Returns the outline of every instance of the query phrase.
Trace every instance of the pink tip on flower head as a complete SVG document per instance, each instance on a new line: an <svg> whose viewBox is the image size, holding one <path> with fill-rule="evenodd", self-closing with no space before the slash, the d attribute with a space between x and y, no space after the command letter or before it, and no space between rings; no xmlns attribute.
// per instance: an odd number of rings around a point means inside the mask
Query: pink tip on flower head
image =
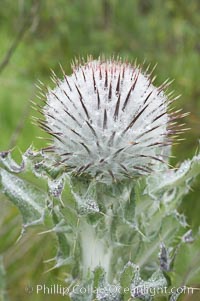
<svg viewBox="0 0 200 301"><path fill-rule="evenodd" d="M178 112L169 113L168 106L173 100L168 98L164 91L170 85L167 81L159 87L154 86L148 71L143 73L140 67L120 60L106 60L102 59L94 60L90 59L86 62L77 62L73 67L73 72L69 77L63 72L63 79L59 81L54 74L55 89L47 91L46 98L46 104L43 109L44 120L39 121L41 125L53 138L53 148L55 153L59 155L61 164L65 165L69 170L78 175L86 173L99 181L106 182L143 175L167 166L165 160L168 155L173 135L182 131L175 126L177 118L182 117Z"/></svg>

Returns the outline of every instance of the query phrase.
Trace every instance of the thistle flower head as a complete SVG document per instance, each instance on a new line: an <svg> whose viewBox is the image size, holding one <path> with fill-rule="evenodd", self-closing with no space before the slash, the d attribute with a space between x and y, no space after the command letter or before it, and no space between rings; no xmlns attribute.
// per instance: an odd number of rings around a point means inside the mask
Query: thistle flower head
<svg viewBox="0 0 200 301"><path fill-rule="evenodd" d="M63 72L64 77L61 81L54 76L54 81L57 86L52 90L48 89L46 96L46 104L43 109L44 120L40 121L41 126L53 136L53 151L59 155L61 164L63 164L76 174L86 173L100 181L105 182L112 180L121 180L127 177L133 177L145 174L162 167L165 163L165 158L172 136L178 129L174 130L174 119L180 117L178 112L168 113L168 106L171 101L163 92L169 84L167 81L157 88L152 83L151 74L143 73L140 67L118 60L88 59L88 61L73 65L73 73L69 77Z"/></svg>

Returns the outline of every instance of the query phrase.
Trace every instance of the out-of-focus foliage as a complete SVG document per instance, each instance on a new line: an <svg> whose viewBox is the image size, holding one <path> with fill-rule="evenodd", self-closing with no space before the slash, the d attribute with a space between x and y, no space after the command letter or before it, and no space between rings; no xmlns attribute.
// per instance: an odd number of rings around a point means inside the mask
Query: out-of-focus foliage
<svg viewBox="0 0 200 301"><path fill-rule="evenodd" d="M197 149L200 130L200 87L199 83L200 49L200 2L196 0L165 0L65 0L1 0L0 7L0 64L25 20L31 11L34 16L30 26L23 37L6 67L0 74L0 122L1 142L0 149L5 150L16 145L16 157L20 157L18 148L24 151L32 142L37 148L45 144L35 137L43 135L38 128L31 124L31 115L37 115L30 107L29 99L36 100L37 89L34 85L38 79L50 85L50 67L60 76L59 62L67 72L70 73L70 63L74 56L85 56L91 53L95 58L101 54L110 55L119 55L130 60L137 59L140 64L145 59L147 63L158 63L156 84L161 84L167 77L176 79L170 87L183 96L177 103L177 107L192 113L185 120L186 126L192 129L185 134L186 140L174 147L173 153L177 158L172 160L173 165L192 155ZM52 273L42 274L48 268L42 261L54 256L56 251L49 247L55 237L34 235L34 229L24 236L20 242L13 246L20 233L20 224L17 211L11 206L9 207L1 196L0 239L0 253L5 254L5 263L9 293L11 300L44 300L43 296L27 295L24 290L25 285L43 282L54 283L60 279L57 270ZM198 182L193 190L185 200L182 210L187 214L189 223L197 229L199 225L200 204L199 199L200 190ZM58 296L47 296L46 300L63 300ZM29 181L34 181L31 177Z"/></svg>

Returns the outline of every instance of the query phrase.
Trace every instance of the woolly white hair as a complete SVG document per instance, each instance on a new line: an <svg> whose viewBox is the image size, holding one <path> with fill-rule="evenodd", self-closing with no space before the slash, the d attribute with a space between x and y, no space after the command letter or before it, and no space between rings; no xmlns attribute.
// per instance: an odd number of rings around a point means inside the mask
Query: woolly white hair
<svg viewBox="0 0 200 301"><path fill-rule="evenodd" d="M89 59L85 62L74 64L72 75L68 76L63 72L64 77L61 81L54 75L53 79L57 86L52 90L48 89L46 96L46 105L41 109L45 119L40 121L40 125L53 136L53 151L60 156L60 163L65 165L72 172L76 174L87 174L100 181L105 182L116 180L122 180L127 177L133 177L151 172L164 166L172 136L180 130L174 129L175 125L174 119L180 117L177 111L173 113L168 113L168 105L174 100L169 100L163 91L169 84L168 80L157 88L152 84L151 76L148 72L142 73L141 67L117 60L105 60L100 58L96 60Z"/></svg>

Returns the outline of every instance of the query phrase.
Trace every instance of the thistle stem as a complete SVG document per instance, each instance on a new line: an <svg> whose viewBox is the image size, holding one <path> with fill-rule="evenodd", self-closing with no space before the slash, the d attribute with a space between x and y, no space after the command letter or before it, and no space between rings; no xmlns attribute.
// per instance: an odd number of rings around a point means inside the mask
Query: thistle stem
<svg viewBox="0 0 200 301"><path fill-rule="evenodd" d="M107 244L107 240L103 238L99 238L96 232L95 226L91 224L87 223L87 222L84 218L80 223L80 236L82 252L83 278L85 278L98 267L99 267L103 268L106 273L105 278L108 280L110 272L110 265L112 252L112 248Z"/></svg>

